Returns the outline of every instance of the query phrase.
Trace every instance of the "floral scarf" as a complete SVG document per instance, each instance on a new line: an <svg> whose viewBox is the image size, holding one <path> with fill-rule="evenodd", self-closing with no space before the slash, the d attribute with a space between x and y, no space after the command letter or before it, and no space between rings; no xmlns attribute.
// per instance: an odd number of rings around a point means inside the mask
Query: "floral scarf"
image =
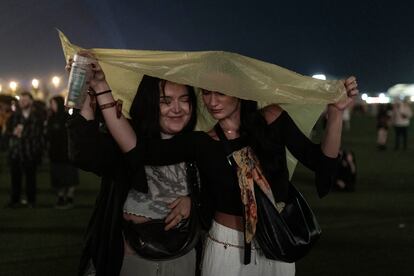
<svg viewBox="0 0 414 276"><path fill-rule="evenodd" d="M245 218L245 239L246 243L250 243L255 235L257 219L257 209L254 190L254 186L256 183L273 204L279 213L283 210L285 204L281 202L276 203L270 186L263 173L258 159L250 147L245 147L232 153L232 155L238 167L237 170L237 174L239 185L241 192L241 199L244 206Z"/></svg>

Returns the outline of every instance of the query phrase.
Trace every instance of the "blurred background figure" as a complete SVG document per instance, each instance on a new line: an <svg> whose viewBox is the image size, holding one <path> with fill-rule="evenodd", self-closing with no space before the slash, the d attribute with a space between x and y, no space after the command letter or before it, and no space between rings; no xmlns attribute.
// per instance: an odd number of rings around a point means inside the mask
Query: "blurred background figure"
<svg viewBox="0 0 414 276"><path fill-rule="evenodd" d="M388 132L391 117L392 113L392 106L389 105L391 104L384 105L386 104L380 104L378 108L377 117L376 116L377 124L377 146L378 150L386 150L387 146Z"/></svg>
<svg viewBox="0 0 414 276"><path fill-rule="evenodd" d="M68 115L65 111L64 106L64 98L60 96L57 96L50 99L49 105L50 103L49 116L47 122L47 126L46 130L49 149L50 171L50 180L52 187L56 190L57 198L55 208L60 209L65 209L72 208L74 203L74 196L75 188L79 183L79 174L77 169L69 163L68 152L68 143L66 125L66 120Z"/></svg>
<svg viewBox="0 0 414 276"><path fill-rule="evenodd" d="M5 207L16 208L21 204L30 207L34 207L36 202L36 176L37 166L40 162L43 148L42 144L43 138L43 120L36 114L36 110L33 106L33 96L28 92L22 92L16 109L8 120L5 133L8 140L8 160L10 168L11 180L11 197L9 202ZM25 176L26 199L21 198L22 179L23 175Z"/></svg>
<svg viewBox="0 0 414 276"><path fill-rule="evenodd" d="M343 128L345 131L349 131L351 127L351 116L352 106L351 106L347 108L343 111Z"/></svg>
<svg viewBox="0 0 414 276"><path fill-rule="evenodd" d="M11 103L8 103L0 100L0 152L5 151L7 147L7 141L5 133L6 131L6 125L8 120L12 113L11 108Z"/></svg>
<svg viewBox="0 0 414 276"><path fill-rule="evenodd" d="M349 150L341 149L339 153L340 162L338 163L339 165L337 176L337 180L335 184L335 189L341 191L346 191L351 192L355 191L356 177L356 172L357 174L356 167L355 156L353 152Z"/></svg>
<svg viewBox="0 0 414 276"><path fill-rule="evenodd" d="M402 147L405 151L407 148L407 131L410 124L410 120L412 116L412 111L409 104L407 96L402 103L399 99L394 103L392 113L392 117L395 134L395 145L393 149L398 150L400 146L400 142L402 141Z"/></svg>

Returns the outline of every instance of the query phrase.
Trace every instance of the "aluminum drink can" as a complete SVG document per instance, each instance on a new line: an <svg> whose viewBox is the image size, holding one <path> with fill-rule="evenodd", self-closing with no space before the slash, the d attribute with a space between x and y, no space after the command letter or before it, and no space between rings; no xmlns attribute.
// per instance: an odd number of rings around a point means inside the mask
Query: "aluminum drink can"
<svg viewBox="0 0 414 276"><path fill-rule="evenodd" d="M87 95L88 83L91 73L90 65L93 60L87 57L75 54L74 61L72 65L69 77L68 86L68 93L65 102L65 106L68 108L81 109Z"/></svg>

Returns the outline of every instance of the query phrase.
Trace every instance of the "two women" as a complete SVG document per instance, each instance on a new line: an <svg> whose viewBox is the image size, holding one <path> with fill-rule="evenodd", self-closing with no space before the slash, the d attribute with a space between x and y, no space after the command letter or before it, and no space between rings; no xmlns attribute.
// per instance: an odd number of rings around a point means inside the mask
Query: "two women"
<svg viewBox="0 0 414 276"><path fill-rule="evenodd" d="M95 77L91 82L93 89L102 96L97 99L99 105L106 108L101 111L110 132L135 170L140 170L138 164L143 162L148 165L166 165L194 159L198 166L203 189L202 193L204 208L214 219L205 244L202 275L295 275L295 265L266 259L261 253L254 240L255 231L254 227L246 227L246 220L252 225L256 223L254 209L250 212L244 212L252 203L252 197L247 197L252 191L246 190L228 161L228 155L217 133L219 129L223 131L233 154L242 158L247 149L259 159L264 176L262 180L268 183L268 193L274 197L275 204L282 208L287 196L289 177L286 161L285 146L301 162L315 172L316 185L320 196L326 195L335 179L336 160L339 151L342 126L342 112L352 101L352 97L358 93L355 77L350 77L344 82L347 92L347 98L343 101L329 106L326 131L321 145L314 144L300 131L287 113L274 105L258 111L256 103L228 96L216 91L203 91L202 98L209 112L218 122L216 128L208 132L193 132L177 136L167 140L153 139L137 136L124 117L117 117L113 96L109 93L101 93L110 89L105 80L104 74L98 64L94 64ZM250 264L244 265L243 253L246 240L252 244Z"/></svg>

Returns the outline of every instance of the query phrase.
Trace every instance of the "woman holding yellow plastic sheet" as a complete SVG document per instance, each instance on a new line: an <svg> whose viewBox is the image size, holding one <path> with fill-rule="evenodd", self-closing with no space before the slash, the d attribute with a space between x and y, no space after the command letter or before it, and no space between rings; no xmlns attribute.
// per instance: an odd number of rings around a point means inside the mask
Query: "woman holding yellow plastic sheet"
<svg viewBox="0 0 414 276"><path fill-rule="evenodd" d="M102 112L111 133L123 152L127 153L127 157L132 165L138 164L143 161L148 164L164 165L185 160L195 160L199 168L202 182L202 187L206 187L203 195L204 201L215 216L205 244L202 275L295 275L295 265L266 259L253 245L251 253L252 262L243 266L244 226L243 219L255 224L255 215L243 214L243 207L251 203L241 199L240 190L238 180L228 161L215 129L208 132L194 132L187 135L178 135L167 141L145 139L137 137L125 119L117 113L112 95L108 93L99 98L98 103L103 108ZM273 105L259 111L255 102L244 100L217 92L204 90L202 97L208 111L218 122L217 127L221 128L234 151L239 151L251 147L259 159L270 185L270 191L278 205L283 209L283 200L286 195L289 179L286 163L285 147L306 166L315 171L317 188L320 196L326 195L334 179L337 157L339 149L342 126L342 112L352 102L352 98L358 93L356 79L350 76L344 83L347 93L346 99L328 106L328 121L323 141L320 145L314 144L302 134L288 114L277 106ZM91 83L92 88L98 93L109 89L105 76L98 63L94 64L95 76ZM248 230L247 236L254 242L254 227Z"/></svg>
<svg viewBox="0 0 414 276"><path fill-rule="evenodd" d="M82 169L93 172L102 177L101 189L96 202L94 210L87 229L86 242L81 261L79 275L119 275L123 276L138 275L174 275L193 276L196 270L196 256L193 244L179 255L169 256L168 260L152 260L139 256L130 244L139 240L129 229L150 219L165 220L159 225L167 230L174 227L178 222L189 217L192 202L188 195L198 186L196 170L192 163L182 162L165 166L140 166L141 170L137 173L128 174L122 153L114 142L105 131L99 131L99 121L91 105L91 101L102 96L96 95L87 98L79 114L74 115L68 123L70 147L73 161ZM140 84L130 111L132 125L139 136L146 137L169 138L177 133L193 131L196 121L196 97L192 87L171 82L148 76L144 76Z"/></svg>

